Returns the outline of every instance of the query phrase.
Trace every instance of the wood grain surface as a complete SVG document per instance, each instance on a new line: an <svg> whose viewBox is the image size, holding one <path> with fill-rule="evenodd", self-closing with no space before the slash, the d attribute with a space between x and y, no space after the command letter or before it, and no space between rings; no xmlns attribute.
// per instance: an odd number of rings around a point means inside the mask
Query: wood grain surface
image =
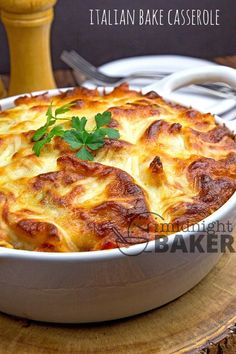
<svg viewBox="0 0 236 354"><path fill-rule="evenodd" d="M162 354L175 353L236 354L236 254L224 254L215 268L197 286L181 297L165 306L147 313L127 319L104 323L83 325L59 325L39 323L0 314L0 354L17 354L86 353L154 353ZM58 87L76 86L75 75L69 70L55 72L55 77ZM236 67L236 56L214 59L219 63ZM8 76L2 76L7 88Z"/></svg>

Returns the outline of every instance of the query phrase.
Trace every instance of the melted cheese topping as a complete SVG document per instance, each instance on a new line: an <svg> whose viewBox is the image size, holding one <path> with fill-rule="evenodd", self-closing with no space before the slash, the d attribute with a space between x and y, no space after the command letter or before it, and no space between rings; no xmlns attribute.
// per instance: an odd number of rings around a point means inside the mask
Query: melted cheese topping
<svg viewBox="0 0 236 354"><path fill-rule="evenodd" d="M53 97L53 108L72 102L76 104L62 117L81 116L88 117L88 127L93 128L95 114L108 110L112 113L112 121L109 125L118 129L121 136L120 140L107 139L103 147L94 152L94 161L90 162L77 159L67 144L58 137L50 144L46 145L38 158L32 151L32 137L36 129L45 124L45 113L52 98L45 95L18 98L15 103L16 107L0 113L0 246L31 250L60 252L98 250L133 244L163 236L163 224L171 225L170 230L176 231L201 220L213 212L226 202L236 189L236 144L231 132L225 127L216 125L213 115L202 114L194 110L166 102L154 92L144 95L135 91L130 91L127 85L122 85L109 94L101 94L96 90L77 88ZM60 124L69 129L69 121L60 120Z"/></svg>

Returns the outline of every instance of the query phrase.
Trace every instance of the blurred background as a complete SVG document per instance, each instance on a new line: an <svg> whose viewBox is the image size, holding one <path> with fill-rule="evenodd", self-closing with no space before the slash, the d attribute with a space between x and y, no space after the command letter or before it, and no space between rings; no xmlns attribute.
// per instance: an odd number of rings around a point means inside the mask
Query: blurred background
<svg viewBox="0 0 236 354"><path fill-rule="evenodd" d="M51 45L53 65L53 69L62 69L67 67L60 59L61 52L65 49L74 49L87 59L96 65L100 65L106 62L119 58L139 55L156 54L177 54L209 59L236 54L236 0L167 0L121 0L117 1L111 0L58 0L55 9L55 18L52 26L51 39ZM192 8L201 9L220 9L220 26L216 27L205 27L189 26L177 27L165 26L161 27L147 26L91 26L89 12L90 8L109 9L134 9L155 9L159 8L168 9ZM0 73L9 73L9 55L6 34L2 24L0 24Z"/></svg>

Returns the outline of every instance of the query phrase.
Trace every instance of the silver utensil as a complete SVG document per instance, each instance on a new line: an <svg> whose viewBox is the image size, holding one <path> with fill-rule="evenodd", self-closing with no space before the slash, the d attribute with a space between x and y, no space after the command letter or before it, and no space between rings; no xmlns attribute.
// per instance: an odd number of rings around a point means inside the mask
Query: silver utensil
<svg viewBox="0 0 236 354"><path fill-rule="evenodd" d="M113 86L119 84L123 82L128 82L132 80L139 79L161 79L166 76L171 74L171 72L154 72L150 71L142 72L136 72L126 76L110 76L103 73L98 69L82 57L75 51L63 51L61 55L61 59L69 66L75 71L83 72L87 77L91 79L100 85L105 86ZM210 94L219 97L227 99L236 99L236 90L226 85L217 83L211 84L204 83L206 84L202 84L194 85L194 87L199 93L206 94Z"/></svg>

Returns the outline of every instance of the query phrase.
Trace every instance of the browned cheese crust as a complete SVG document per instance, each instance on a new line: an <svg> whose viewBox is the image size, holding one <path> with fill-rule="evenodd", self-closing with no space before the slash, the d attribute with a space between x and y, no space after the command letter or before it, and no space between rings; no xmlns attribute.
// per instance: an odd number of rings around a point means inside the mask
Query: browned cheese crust
<svg viewBox="0 0 236 354"><path fill-rule="evenodd" d="M46 94L34 97L26 96L16 99L16 107L0 113L0 246L20 249L55 252L68 252L100 250L114 248L120 245L142 242L144 238L152 239L164 234L162 223L169 223L175 231L196 223L212 213L224 204L236 190L236 145L233 134L225 127L217 125L212 114L202 114L194 110L166 102L154 92L144 95L139 92L129 90L128 85L122 85L111 92L102 94L95 90L80 88L73 89L52 98ZM32 151L32 134L45 123L45 113L52 100L54 108L70 102L76 103L64 117L79 116L88 117L88 127L93 128L95 114L109 110L112 114L112 121L109 125L118 129L121 136L120 140L106 139L104 146L93 153L95 158L93 162L79 160L67 144L58 137L50 144L46 145L38 158ZM68 120L60 121L64 128L70 128ZM162 218L157 218L150 212L157 213ZM135 220L137 226L132 229Z"/></svg>

